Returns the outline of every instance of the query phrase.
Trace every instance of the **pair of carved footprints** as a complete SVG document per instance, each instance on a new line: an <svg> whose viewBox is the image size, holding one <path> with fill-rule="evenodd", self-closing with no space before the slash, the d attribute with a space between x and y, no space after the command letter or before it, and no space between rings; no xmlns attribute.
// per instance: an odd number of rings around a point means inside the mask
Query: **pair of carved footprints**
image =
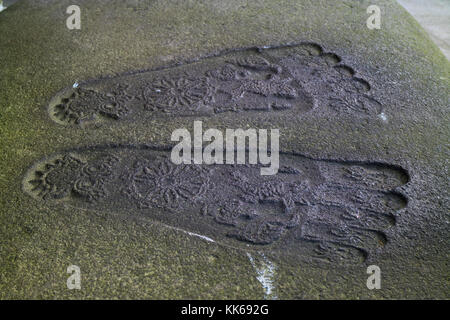
<svg viewBox="0 0 450 320"><path fill-rule="evenodd" d="M260 165L174 165L169 158L169 152L142 146L99 147L65 151L37 162L26 174L23 184L25 192L37 199L58 205L67 204L74 207L147 217L170 226L209 236L216 240L236 246L277 249L303 258L350 264L363 262L371 252L383 247L387 241L385 230L394 224L397 212L406 206L408 200L396 190L409 181L407 171L390 164L319 160L299 155L280 154L280 172L274 176L260 176ZM213 116L223 112L264 111L299 113L325 106L336 111L379 112L379 106L369 94L370 88L368 83L356 77L352 69L341 64L337 55L323 52L319 46L312 44L296 46L258 51L246 50L204 60L185 66L98 81L73 89L67 89L52 99L49 109L52 119L60 123L73 124L109 119L135 121L168 113L177 116L206 115Z"/></svg>
<svg viewBox="0 0 450 320"><path fill-rule="evenodd" d="M352 68L343 64L337 55L325 52L318 44L302 44L281 48L237 51L215 57L205 58L197 62L158 70L125 75L107 79L89 81L76 88L66 88L52 98L48 108L49 115L56 123L67 124L98 123L104 121L125 121L142 122L152 117L165 116L212 116L226 112L249 112L249 117L265 111L281 113L288 117L297 116L316 109L326 112L345 113L361 116L369 116L379 114L382 110L381 104L372 97L370 84L365 80L356 76Z"/></svg>

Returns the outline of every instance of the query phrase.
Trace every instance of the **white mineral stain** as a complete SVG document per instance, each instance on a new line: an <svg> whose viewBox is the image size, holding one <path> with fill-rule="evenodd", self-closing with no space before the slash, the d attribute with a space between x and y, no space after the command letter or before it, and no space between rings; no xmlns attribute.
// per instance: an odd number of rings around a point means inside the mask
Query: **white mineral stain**
<svg viewBox="0 0 450 320"><path fill-rule="evenodd" d="M388 120L387 116L385 115L387 114L381 113L378 115L379 118L385 122L389 121Z"/></svg>
<svg viewBox="0 0 450 320"><path fill-rule="evenodd" d="M261 257L257 263L250 253L246 252L251 264L255 270L257 274L257 279L261 284L265 292L265 299L277 299L277 297L273 295L274 285L274 278L276 270L276 266L262 253L259 253L260 257Z"/></svg>
<svg viewBox="0 0 450 320"><path fill-rule="evenodd" d="M211 242L215 243L216 241L206 236L199 234L191 232L188 231L183 229L167 225L163 225L166 227L173 230L180 231L189 235L192 236L198 237L209 242Z"/></svg>

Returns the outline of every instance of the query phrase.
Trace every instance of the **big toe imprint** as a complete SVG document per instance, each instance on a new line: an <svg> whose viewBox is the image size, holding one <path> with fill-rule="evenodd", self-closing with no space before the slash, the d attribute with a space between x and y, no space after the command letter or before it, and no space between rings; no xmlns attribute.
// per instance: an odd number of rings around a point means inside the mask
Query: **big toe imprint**
<svg viewBox="0 0 450 320"><path fill-rule="evenodd" d="M301 257L345 263L361 263L373 251L383 247L387 240L385 230L395 224L396 213L407 205L407 199L395 190L409 181L408 174L402 168L380 163L363 163L327 160L318 160L299 155L280 154L281 167L278 174L273 176L260 176L260 165L175 165L170 160L170 153L148 147L127 146L105 147L100 146L64 152L38 162L28 171L23 182L24 189L29 195L50 205L68 205L73 207L107 212L153 220L175 228L204 235L224 244L240 247L281 251Z"/></svg>
<svg viewBox="0 0 450 320"><path fill-rule="evenodd" d="M126 121L141 122L152 118L170 115L174 117L197 116L215 116L226 113L243 112L249 117L274 113L287 118L297 117L313 111L337 114L347 113L358 116L370 116L378 114L382 111L382 106L372 95L369 82L357 76L354 69L342 63L341 58L334 53L326 52L317 44L306 43L298 45L267 49L254 49L240 50L182 65L151 71L130 73L112 78L87 81L75 88L70 87L62 90L51 99L48 109L51 119L60 124L73 124Z"/></svg>

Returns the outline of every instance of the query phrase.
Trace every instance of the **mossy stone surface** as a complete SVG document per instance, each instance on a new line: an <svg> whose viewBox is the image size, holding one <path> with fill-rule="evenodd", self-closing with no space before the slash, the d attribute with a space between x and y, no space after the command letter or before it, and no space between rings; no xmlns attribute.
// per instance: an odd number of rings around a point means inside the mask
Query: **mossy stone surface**
<svg viewBox="0 0 450 320"><path fill-rule="evenodd" d="M281 123L269 118L257 124L262 127L279 127L281 148L318 158L386 162L400 166L409 171L410 181L403 191L409 197L408 205L389 232L389 242L376 259L357 266L313 265L275 254L269 258L276 266L274 294L281 299L320 298L354 299L423 298L448 298L449 273L448 168L450 64L412 17L394 1L330 1L320 0L284 1L139 1L78 1L81 11L81 30L67 30L66 24L68 1L22 1L16 3L0 14L0 191L0 297L4 299L136 298L165 299L187 298L262 299L265 294L245 251L211 243L146 219L122 217L104 212L48 206L30 197L23 191L22 180L30 166L40 159L65 149L104 144L167 144L173 129L192 126L192 118L77 129L58 125L48 117L47 104L55 93L77 81L112 76L135 70L146 70L192 60L237 48L275 46L307 41L320 44L327 51L336 53L362 76L370 79L374 91L384 104L387 121L374 118L363 119L349 115L335 118L318 114ZM205 121L204 127L230 128L247 127L246 119L216 117ZM382 271L382 290L368 290L366 269L369 264L379 265ZM68 265L79 265L82 273L82 290L68 290L66 285ZM381 30L368 30L366 8L373 3L379 5L382 11Z"/></svg>

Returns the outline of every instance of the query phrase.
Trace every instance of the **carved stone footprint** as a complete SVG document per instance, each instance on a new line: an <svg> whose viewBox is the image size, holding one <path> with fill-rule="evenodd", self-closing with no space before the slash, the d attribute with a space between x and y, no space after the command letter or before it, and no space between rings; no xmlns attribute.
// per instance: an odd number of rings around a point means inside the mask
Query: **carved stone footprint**
<svg viewBox="0 0 450 320"><path fill-rule="evenodd" d="M260 165L175 165L170 161L169 152L157 150L147 147L106 147L100 146L64 152L38 162L29 170L23 181L24 190L30 195L51 205L69 205L74 207L149 218L170 226L205 235L219 241L236 247L251 246L259 249L280 250L310 259L318 259L343 263L361 263L372 252L383 247L387 240L384 231L394 224L397 212L406 206L408 200L395 189L408 182L408 174L402 168L380 163L363 163L327 160L316 160L305 156L280 154L281 167L278 174L273 176L260 176Z"/></svg>
<svg viewBox="0 0 450 320"><path fill-rule="evenodd" d="M215 116L219 114L233 112L246 112L249 117L264 112L281 114L287 118L318 110L340 114L349 113L358 116L372 116L382 112L382 105L372 96L370 84L365 80L357 76L354 70L341 62L341 58L332 53L325 52L319 45L307 43L300 45L269 49L255 49L242 50L200 60L195 62L155 71L138 72L106 79L86 81L77 87L64 89L53 97L49 103L48 110L51 119L60 124L98 123L104 121L124 121L141 122L151 118L165 116Z"/></svg>

